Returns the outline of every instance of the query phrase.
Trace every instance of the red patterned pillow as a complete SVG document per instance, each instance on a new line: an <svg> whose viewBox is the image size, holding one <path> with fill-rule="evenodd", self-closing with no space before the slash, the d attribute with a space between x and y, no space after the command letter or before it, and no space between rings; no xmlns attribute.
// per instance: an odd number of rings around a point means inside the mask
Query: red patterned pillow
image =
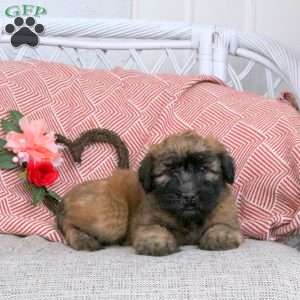
<svg viewBox="0 0 300 300"><path fill-rule="evenodd" d="M45 119L49 129L74 139L82 132L88 129L98 127L109 128L120 134L130 149L130 159L134 166L138 165L137 157L148 139L152 128L162 110L192 85L208 80L217 81L206 76L198 77L165 77L151 76L136 72L117 69L112 71L88 70L82 70L69 66L38 61L30 62L0 62L0 119L6 117L9 110L17 110L30 119ZM0 232L22 235L39 235L53 241L63 241L61 237L54 227L53 216L43 205L32 206L30 196L26 191L16 172L0 170ZM74 184L93 179L98 179L108 176L115 167L116 159L113 149L105 145L98 144L87 149L83 155L83 163L76 167L69 155L65 154L63 164L59 169L61 177L51 188L61 195L71 188ZM4 136L4 132L0 132L0 136Z"/></svg>
<svg viewBox="0 0 300 300"><path fill-rule="evenodd" d="M216 79L204 76L194 77L170 75L152 76L137 72L118 69L112 71L80 70L70 66L35 61L31 62L0 62L0 118L4 118L9 110L16 109L32 119L45 119L50 129L74 139L84 130L95 127L105 127L117 131L129 146L131 163L135 169L150 145L163 139L167 134L194 127L201 135L212 134L219 138L233 155L237 163L237 176L234 190L237 200L243 232L248 236L265 239L275 239L299 229L300 185L299 167L300 149L299 136L300 124L299 113L286 104L273 101L249 94L237 92L223 85ZM13 171L0 171L0 232L24 235L36 234L53 241L62 241L61 237L55 229L52 216L42 204L34 208L20 181ZM52 188L62 195L75 184L86 180L102 178L110 174L115 165L116 158L111 148L104 145L98 145L89 148L84 154L82 166L75 166L67 153L60 169L61 178Z"/></svg>

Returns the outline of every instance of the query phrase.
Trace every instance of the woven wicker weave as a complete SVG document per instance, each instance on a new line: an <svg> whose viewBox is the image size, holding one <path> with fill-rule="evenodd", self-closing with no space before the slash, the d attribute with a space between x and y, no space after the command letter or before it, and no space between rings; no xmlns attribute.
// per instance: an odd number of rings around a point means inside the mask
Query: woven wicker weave
<svg viewBox="0 0 300 300"><path fill-rule="evenodd" d="M10 36L3 31L0 37L0 59L14 59L18 60L30 58L45 59L51 61L61 61L87 68L111 68L117 65L129 68L136 68L148 73L163 72L174 72L178 74L197 73L214 74L239 90L252 89L273 98L283 88L282 83L297 95L299 105L300 87L300 64L295 55L276 42L266 37L255 34L241 32L216 26L201 26L182 23L152 22L121 19L54 19L42 18L38 21L45 25L45 33L40 39L40 45L35 48L24 46L14 49L10 44ZM1 20L2 27L13 21L7 18Z"/></svg>

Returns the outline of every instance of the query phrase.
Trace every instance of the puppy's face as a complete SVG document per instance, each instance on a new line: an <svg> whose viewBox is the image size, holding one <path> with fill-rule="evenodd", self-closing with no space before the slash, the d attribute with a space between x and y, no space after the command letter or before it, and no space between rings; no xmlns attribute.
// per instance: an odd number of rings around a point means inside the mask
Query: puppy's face
<svg viewBox="0 0 300 300"><path fill-rule="evenodd" d="M227 183L233 184L234 178L234 163L232 158L228 155L223 146L215 138L203 138L191 131L180 134L170 136L159 144L153 146L142 162L139 171L139 178L146 192L154 194L161 208L167 211L183 221L200 222L217 206L220 194Z"/></svg>

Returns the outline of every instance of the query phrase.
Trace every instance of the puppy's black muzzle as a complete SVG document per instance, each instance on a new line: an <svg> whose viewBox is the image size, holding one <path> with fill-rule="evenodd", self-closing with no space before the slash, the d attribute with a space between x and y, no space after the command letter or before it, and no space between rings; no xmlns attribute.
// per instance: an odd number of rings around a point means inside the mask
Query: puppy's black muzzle
<svg viewBox="0 0 300 300"><path fill-rule="evenodd" d="M197 195L196 197L195 193L189 193L187 194L183 193L181 197L184 208L185 209L189 210L190 209L196 209L197 199Z"/></svg>

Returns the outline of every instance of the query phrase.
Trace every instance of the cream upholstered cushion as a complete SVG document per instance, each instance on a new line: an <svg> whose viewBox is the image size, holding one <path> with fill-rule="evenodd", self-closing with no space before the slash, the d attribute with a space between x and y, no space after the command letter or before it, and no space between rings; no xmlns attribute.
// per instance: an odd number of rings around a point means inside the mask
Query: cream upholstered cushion
<svg viewBox="0 0 300 300"><path fill-rule="evenodd" d="M77 252L59 243L52 243L38 237L19 238L12 236L0 235L0 300L23 300L66 299L87 300L91 299L150 300L154 299L169 300L220 300L237 299L254 300L258 299L269 300L300 299L300 254L296 250L274 242L247 240L243 246L236 250L221 252L212 252L202 251L192 247L186 247L176 254L164 257L151 257L135 255L131 248L114 247L92 253L86 252Z"/></svg>

